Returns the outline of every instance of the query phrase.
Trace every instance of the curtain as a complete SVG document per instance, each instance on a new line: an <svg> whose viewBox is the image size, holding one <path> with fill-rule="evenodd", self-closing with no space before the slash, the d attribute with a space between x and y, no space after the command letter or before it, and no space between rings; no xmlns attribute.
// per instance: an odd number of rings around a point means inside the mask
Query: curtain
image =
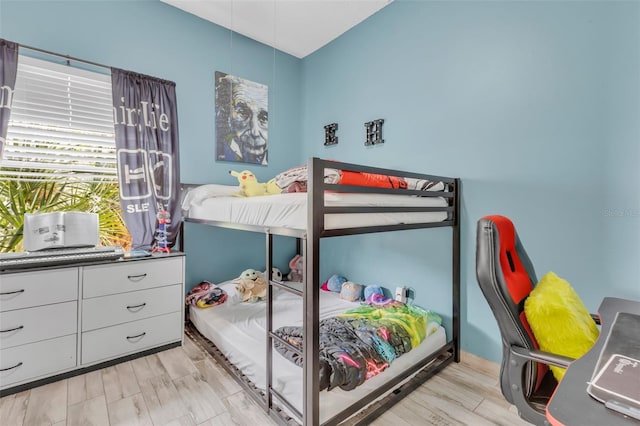
<svg viewBox="0 0 640 426"><path fill-rule="evenodd" d="M0 162L3 158L4 146L8 130L8 125L11 109L11 107L17 72L18 54L18 44L0 38Z"/></svg>
<svg viewBox="0 0 640 426"><path fill-rule="evenodd" d="M127 71L112 68L113 107L118 175L122 210L127 227L132 237L132 248L137 249L168 251L175 243L181 220L181 212L179 200L179 147L177 110L175 88L175 83Z"/></svg>

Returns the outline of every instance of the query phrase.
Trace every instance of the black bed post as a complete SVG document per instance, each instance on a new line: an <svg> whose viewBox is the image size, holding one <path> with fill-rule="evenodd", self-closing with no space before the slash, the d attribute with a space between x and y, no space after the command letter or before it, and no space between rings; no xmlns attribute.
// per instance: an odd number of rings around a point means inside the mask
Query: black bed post
<svg viewBox="0 0 640 426"><path fill-rule="evenodd" d="M303 370L303 399L304 403L303 412L303 426L314 426L319 424L319 263L320 233L324 226L324 195L323 180L324 170L319 159L311 158L308 162L308 204L307 233L303 251L305 266L304 280L305 284L303 300L304 310L303 330L304 338L303 357L304 361Z"/></svg>
<svg viewBox="0 0 640 426"><path fill-rule="evenodd" d="M265 410L269 412L273 404L271 388L272 390L272 370L273 366L272 362L273 354L272 356L273 344L271 334L273 330L273 288L271 284L273 280L272 272L273 258L273 236L268 229L266 232L266 265L267 293L266 333L266 367Z"/></svg>
<svg viewBox="0 0 640 426"><path fill-rule="evenodd" d="M453 269L452 273L453 303L453 329L454 359L455 362L460 362L460 293L461 295L460 286L460 226L461 218L460 203L461 181L458 177L454 182L454 209L453 240Z"/></svg>

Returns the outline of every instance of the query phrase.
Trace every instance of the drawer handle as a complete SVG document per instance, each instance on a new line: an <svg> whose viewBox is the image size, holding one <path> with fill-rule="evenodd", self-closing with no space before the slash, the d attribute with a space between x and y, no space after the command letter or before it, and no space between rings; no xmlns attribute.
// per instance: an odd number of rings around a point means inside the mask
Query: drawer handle
<svg viewBox="0 0 640 426"><path fill-rule="evenodd" d="M10 329L4 330L0 330L0 333L5 333L14 331L19 330L24 328L24 326L23 325Z"/></svg>
<svg viewBox="0 0 640 426"><path fill-rule="evenodd" d="M132 275L128 275L128 279L132 281L140 281L146 277L147 275L145 272L144 274Z"/></svg>
<svg viewBox="0 0 640 426"><path fill-rule="evenodd" d="M127 336L126 339L128 340L132 340L138 338L140 338L146 335L146 332L143 332L143 333L133 336Z"/></svg>
<svg viewBox="0 0 640 426"><path fill-rule="evenodd" d="M22 289L20 290L12 291L8 292L4 292L0 293L0 295L9 295L13 294L22 293L26 290Z"/></svg>
<svg viewBox="0 0 640 426"><path fill-rule="evenodd" d="M0 372L11 370L19 367L24 364L22 363L24 362L19 362L19 363L11 367L0 369Z"/></svg>
<svg viewBox="0 0 640 426"><path fill-rule="evenodd" d="M136 305L132 305L125 307L129 310L133 312L137 312L139 311L146 306L146 303L141 303L143 304Z"/></svg>

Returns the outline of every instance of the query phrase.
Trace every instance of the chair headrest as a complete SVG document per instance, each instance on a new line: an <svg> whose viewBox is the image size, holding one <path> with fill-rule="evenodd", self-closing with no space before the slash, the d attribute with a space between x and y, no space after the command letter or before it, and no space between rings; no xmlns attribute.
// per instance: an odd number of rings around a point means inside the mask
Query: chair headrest
<svg viewBox="0 0 640 426"><path fill-rule="evenodd" d="M504 285L511 297L511 301L517 305L521 304L533 288L535 282L537 282L532 266L527 268L524 263L530 263L529 259L519 239L513 223L509 218L499 215L489 215L480 220L485 222L487 226L491 226L498 238L494 242L497 246ZM522 258L526 258L526 262L523 262Z"/></svg>

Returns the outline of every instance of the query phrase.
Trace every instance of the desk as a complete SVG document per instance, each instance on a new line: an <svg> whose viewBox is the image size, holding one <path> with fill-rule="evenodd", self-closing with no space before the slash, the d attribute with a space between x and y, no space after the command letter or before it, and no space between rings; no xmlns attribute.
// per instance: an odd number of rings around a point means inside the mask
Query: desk
<svg viewBox="0 0 640 426"><path fill-rule="evenodd" d="M625 312L640 314L640 302L616 298L605 298L597 310L601 320L601 333L593 347L582 357L573 362L567 370L562 381L556 389L547 406L546 415L551 424L555 426L568 426L572 425L587 426L599 426L604 425L619 426L640 426L640 421L624 416L606 408L603 404L592 398L587 392L587 385L592 376L608 334L618 312Z"/></svg>

